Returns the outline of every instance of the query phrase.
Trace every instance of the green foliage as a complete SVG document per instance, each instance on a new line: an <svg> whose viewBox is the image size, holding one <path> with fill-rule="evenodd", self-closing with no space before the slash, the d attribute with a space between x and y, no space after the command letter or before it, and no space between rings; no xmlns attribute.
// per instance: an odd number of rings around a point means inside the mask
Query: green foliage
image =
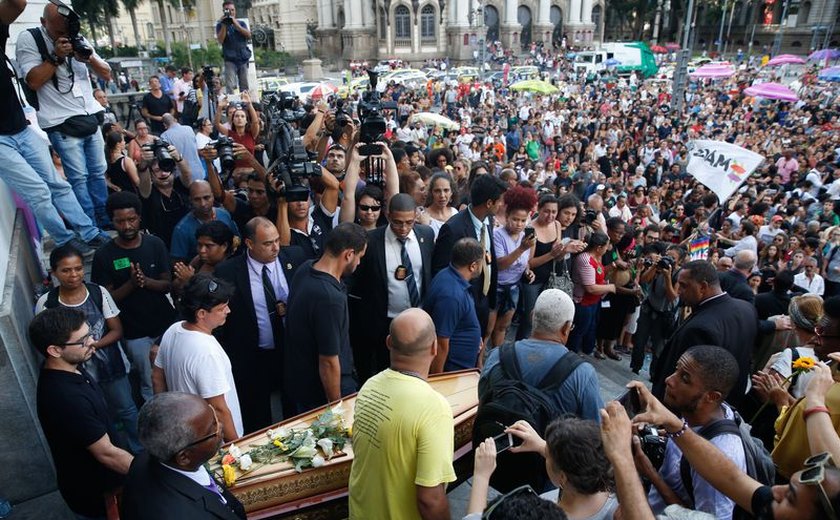
<svg viewBox="0 0 840 520"><path fill-rule="evenodd" d="M116 52L109 46L104 46L100 47L97 47L97 53L102 57L107 59L114 57L134 57L138 56L138 49L134 46L120 46L116 48Z"/></svg>
<svg viewBox="0 0 840 520"><path fill-rule="evenodd" d="M255 48L256 57L255 55L256 68L261 69L278 69L296 66L296 60L289 53L277 51L271 49L259 48Z"/></svg>
<svg viewBox="0 0 840 520"><path fill-rule="evenodd" d="M221 47L216 40L209 40L203 48L191 50L193 67L197 69L205 65L209 65L219 67L223 66L222 52ZM172 52L170 56L171 60L170 63L179 68L189 66L189 55L186 42L179 41L171 43ZM150 57L155 58L166 57L165 47L163 41L158 41L155 49L150 50Z"/></svg>

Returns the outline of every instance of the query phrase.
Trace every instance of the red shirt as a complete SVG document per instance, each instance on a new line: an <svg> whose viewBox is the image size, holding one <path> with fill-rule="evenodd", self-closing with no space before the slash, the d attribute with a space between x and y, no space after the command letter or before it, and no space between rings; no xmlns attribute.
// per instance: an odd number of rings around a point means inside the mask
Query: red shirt
<svg viewBox="0 0 840 520"><path fill-rule="evenodd" d="M244 134L240 135L233 129L228 132L228 136L236 143L243 145L252 155L254 152L256 143L247 126ZM237 159L234 167L236 168L249 166L249 161L242 159Z"/></svg>
<svg viewBox="0 0 840 520"><path fill-rule="evenodd" d="M599 294L593 294L586 292L585 286L598 285L605 285L606 279L606 273L602 264L587 253L581 253L575 260L576 264L573 278L574 286L574 299L576 303L585 306L590 306L596 304L601 300L603 295Z"/></svg>

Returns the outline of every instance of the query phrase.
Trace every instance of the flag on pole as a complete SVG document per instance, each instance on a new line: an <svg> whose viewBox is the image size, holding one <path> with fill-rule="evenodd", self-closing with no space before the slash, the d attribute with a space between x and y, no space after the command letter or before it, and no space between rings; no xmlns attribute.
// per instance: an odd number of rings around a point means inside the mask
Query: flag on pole
<svg viewBox="0 0 840 520"><path fill-rule="evenodd" d="M700 235L689 242L689 256L691 261L698 260L707 260L710 247L710 240L709 236Z"/></svg>
<svg viewBox="0 0 840 520"><path fill-rule="evenodd" d="M705 140L694 140L689 143L689 161L686 169L688 173L717 194L721 203L730 197L735 191L764 160L763 156L736 145L721 141Z"/></svg>

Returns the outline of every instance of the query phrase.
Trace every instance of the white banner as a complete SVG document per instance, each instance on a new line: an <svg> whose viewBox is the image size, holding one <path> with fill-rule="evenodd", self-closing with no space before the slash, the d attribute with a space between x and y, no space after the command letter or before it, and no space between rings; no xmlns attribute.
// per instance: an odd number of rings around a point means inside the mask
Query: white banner
<svg viewBox="0 0 840 520"><path fill-rule="evenodd" d="M764 160L763 156L736 145L721 141L705 140L694 140L689 143L689 161L687 167L687 172L718 195L720 202L726 201L735 191Z"/></svg>

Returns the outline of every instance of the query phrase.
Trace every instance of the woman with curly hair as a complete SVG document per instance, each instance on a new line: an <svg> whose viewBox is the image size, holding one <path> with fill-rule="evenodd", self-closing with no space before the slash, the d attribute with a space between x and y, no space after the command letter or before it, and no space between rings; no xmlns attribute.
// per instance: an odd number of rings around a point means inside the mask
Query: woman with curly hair
<svg viewBox="0 0 840 520"><path fill-rule="evenodd" d="M497 316L491 338L491 346L498 346L502 344L518 303L521 283L524 274L527 284L533 280L534 274L528 267L531 249L536 239L532 228L528 236L524 233L531 211L537 203L537 195L535 189L519 186L515 186L505 192L504 199L506 210L505 226L494 229L494 241L498 265Z"/></svg>

